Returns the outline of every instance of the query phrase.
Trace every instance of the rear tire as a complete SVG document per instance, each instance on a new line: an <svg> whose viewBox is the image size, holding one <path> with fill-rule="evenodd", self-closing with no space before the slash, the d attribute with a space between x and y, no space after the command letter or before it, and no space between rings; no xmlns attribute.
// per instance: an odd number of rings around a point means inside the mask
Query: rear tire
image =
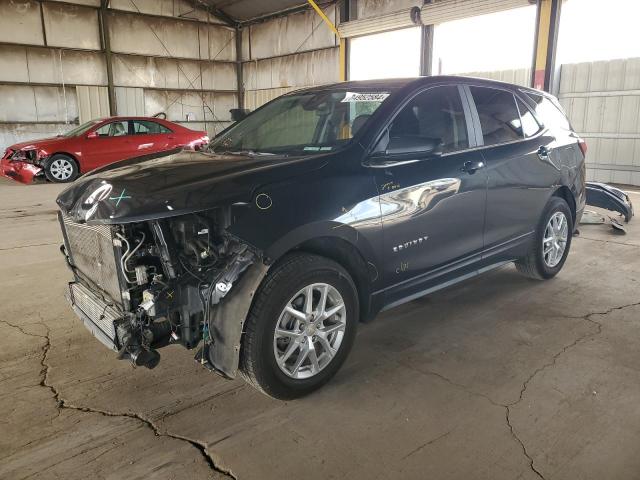
<svg viewBox="0 0 640 480"><path fill-rule="evenodd" d="M55 183L62 183L71 182L76 179L79 174L79 169L75 160L68 155L60 154L54 154L45 162L44 167L45 176L48 180Z"/></svg>
<svg viewBox="0 0 640 480"><path fill-rule="evenodd" d="M522 274L533 279L544 280L552 278L562 269L570 249L572 237L572 233L574 229L572 213L566 201L559 197L552 197L546 205L537 227L534 240L527 255L515 262L517 270Z"/></svg>
<svg viewBox="0 0 640 480"><path fill-rule="evenodd" d="M291 399L304 396L319 388L333 377L348 355L354 341L359 315L359 308L356 288L348 272L334 261L316 255L297 253L286 257L272 268L259 289L246 321L241 349L239 370L245 380L266 395L279 399Z"/></svg>

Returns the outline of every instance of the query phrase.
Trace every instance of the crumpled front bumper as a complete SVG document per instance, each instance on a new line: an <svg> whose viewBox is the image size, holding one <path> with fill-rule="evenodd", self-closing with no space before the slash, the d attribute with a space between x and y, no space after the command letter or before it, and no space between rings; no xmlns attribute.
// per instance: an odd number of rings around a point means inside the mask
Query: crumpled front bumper
<svg viewBox="0 0 640 480"><path fill-rule="evenodd" d="M6 177L17 181L26 184L32 183L34 178L43 172L42 168L31 163L20 161L11 161L5 158L0 161L0 174Z"/></svg>

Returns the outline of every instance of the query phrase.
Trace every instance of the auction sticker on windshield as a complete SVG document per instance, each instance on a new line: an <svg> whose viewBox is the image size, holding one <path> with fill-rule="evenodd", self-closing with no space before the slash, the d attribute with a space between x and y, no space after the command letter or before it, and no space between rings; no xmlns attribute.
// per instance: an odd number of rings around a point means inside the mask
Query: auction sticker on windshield
<svg viewBox="0 0 640 480"><path fill-rule="evenodd" d="M364 93L360 92L347 92L344 99L340 102L381 102L385 100L390 94L385 92L378 92L380 93L373 92L368 92Z"/></svg>

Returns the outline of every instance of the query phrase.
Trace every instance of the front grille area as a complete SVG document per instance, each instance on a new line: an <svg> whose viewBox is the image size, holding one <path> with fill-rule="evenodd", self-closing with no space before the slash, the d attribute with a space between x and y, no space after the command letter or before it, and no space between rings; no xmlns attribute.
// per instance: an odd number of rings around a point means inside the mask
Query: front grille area
<svg viewBox="0 0 640 480"><path fill-rule="evenodd" d="M111 297L115 302L121 303L122 299L118 274L118 267L114 248L112 227L104 225L92 226L74 222L68 216L61 213L61 223L65 231L65 241L72 264L83 275Z"/></svg>
<svg viewBox="0 0 640 480"><path fill-rule="evenodd" d="M123 316L116 310L115 305L107 303L92 292L86 287L78 282L70 283L70 289L71 299L74 305L78 308L111 339L115 341L116 335L114 321Z"/></svg>

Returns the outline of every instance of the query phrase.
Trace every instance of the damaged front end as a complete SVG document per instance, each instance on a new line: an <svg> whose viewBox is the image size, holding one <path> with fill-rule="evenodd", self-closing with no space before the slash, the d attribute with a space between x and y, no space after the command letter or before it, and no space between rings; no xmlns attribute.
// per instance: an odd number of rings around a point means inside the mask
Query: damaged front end
<svg viewBox="0 0 640 480"><path fill-rule="evenodd" d="M40 152L35 149L25 149L17 150L7 149L0 161L0 174L6 177L22 183L29 184L33 182L34 178L44 175L42 164L45 158L41 156Z"/></svg>
<svg viewBox="0 0 640 480"><path fill-rule="evenodd" d="M159 348L176 342L191 350L201 345L195 356L198 362L229 378L234 378L237 371L243 323L250 307L252 298L267 270L259 252L226 232L232 218L230 207L174 217L122 224L91 225L77 222L61 211L59 216L64 236L63 252L76 279L69 284L68 300L90 331L107 346L118 352L119 358L128 359L136 366L155 367L160 359Z"/></svg>

